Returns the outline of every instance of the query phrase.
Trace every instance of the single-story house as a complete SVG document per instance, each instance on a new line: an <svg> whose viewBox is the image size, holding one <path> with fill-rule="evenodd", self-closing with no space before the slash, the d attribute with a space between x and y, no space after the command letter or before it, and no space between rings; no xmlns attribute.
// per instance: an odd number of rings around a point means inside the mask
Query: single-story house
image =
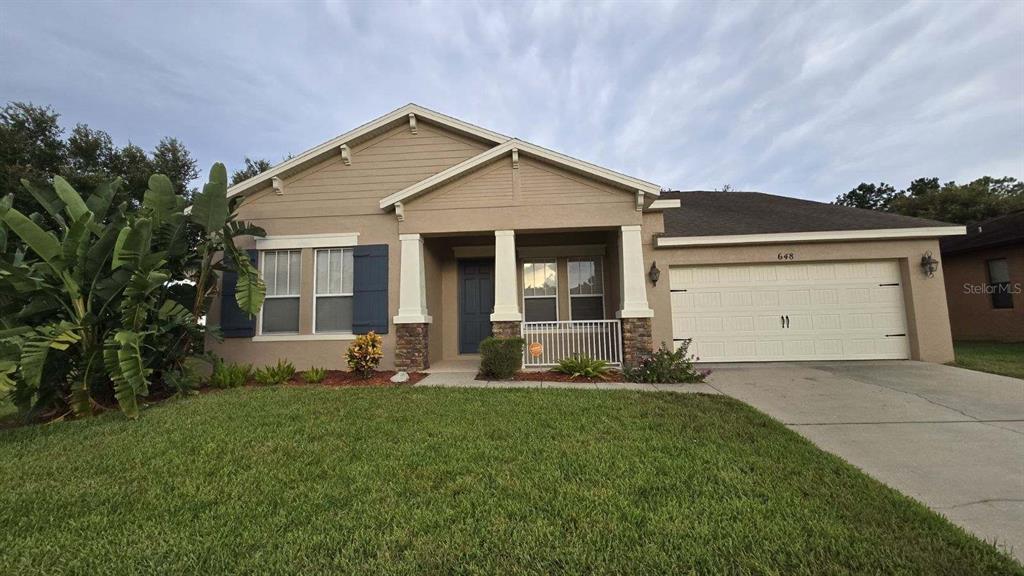
<svg viewBox="0 0 1024 576"><path fill-rule="evenodd" d="M1024 210L969 225L965 236L943 238L941 247L952 333L954 339L1024 342L1024 237Z"/></svg>
<svg viewBox="0 0 1024 576"><path fill-rule="evenodd" d="M908 358L941 363L953 358L942 271L931 254L939 255L939 237L964 233L960 226L758 193L724 192L666 192L657 184L601 167L410 104L324 143L230 189L230 196L241 196L240 217L262 226L268 234L246 247L267 281L267 299L258 318L246 318L233 303L234 276L224 274L221 298L211 307L210 322L221 326L225 339L207 345L228 360L263 364L287 357L299 367L344 368L344 352L354 335L373 330L384 336L384 367L418 371L443 361L472 358L486 336L520 334L527 340L526 365L548 365L576 352L627 365L656 346L692 339L692 350L703 361L756 361Z"/></svg>

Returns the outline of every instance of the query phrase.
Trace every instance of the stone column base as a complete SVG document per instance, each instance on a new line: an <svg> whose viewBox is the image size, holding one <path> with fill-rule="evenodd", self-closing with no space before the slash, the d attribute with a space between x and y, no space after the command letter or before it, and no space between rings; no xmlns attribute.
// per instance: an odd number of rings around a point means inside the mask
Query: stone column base
<svg viewBox="0 0 1024 576"><path fill-rule="evenodd" d="M429 351L428 347L429 323L415 323L413 324L396 324L396 339L395 362L396 370L408 372L422 371L429 368Z"/></svg>
<svg viewBox="0 0 1024 576"><path fill-rule="evenodd" d="M653 353L652 326L652 318L621 318L622 334L623 366L627 367L636 366L642 357Z"/></svg>
<svg viewBox="0 0 1024 576"><path fill-rule="evenodd" d="M502 338L521 337L521 323L517 321L492 321L492 335L495 337Z"/></svg>

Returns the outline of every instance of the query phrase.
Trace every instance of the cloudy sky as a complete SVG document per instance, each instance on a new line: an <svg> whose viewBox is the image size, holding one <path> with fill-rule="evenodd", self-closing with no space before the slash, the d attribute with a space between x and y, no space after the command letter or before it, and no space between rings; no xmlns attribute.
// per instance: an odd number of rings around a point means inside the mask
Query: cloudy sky
<svg viewBox="0 0 1024 576"><path fill-rule="evenodd" d="M236 168L245 155L279 161L409 102L414 103L675 189L737 188L827 200L863 181L885 181L901 186L922 175L964 181L988 174L1024 177L1024 2L869 3L865 2L513 3L175 3L7 3L0 4L0 99L53 105L68 126L81 121L108 131L119 145L131 141L150 149L164 134L180 137L205 167L217 160Z"/></svg>

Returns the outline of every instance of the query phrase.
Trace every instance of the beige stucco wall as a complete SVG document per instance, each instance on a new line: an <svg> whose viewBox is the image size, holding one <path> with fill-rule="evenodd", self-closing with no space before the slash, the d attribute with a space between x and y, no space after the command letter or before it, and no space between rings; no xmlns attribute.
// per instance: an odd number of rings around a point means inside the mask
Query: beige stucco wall
<svg viewBox="0 0 1024 576"><path fill-rule="evenodd" d="M1007 309L993 309L990 295L976 292L977 288L989 284L987 260L1005 258L1009 267L1011 286L1024 287L1024 246L1018 245L979 250L959 255L947 255L942 257L953 338L972 340L1024 341L1024 294L1018 293L1012 295L1014 307Z"/></svg>
<svg viewBox="0 0 1024 576"><path fill-rule="evenodd" d="M922 271L918 263L925 252L939 253L938 243L935 239L829 243L775 244L747 246L672 248L653 248L653 238L645 231L645 270L655 259L662 273L661 279L656 287L647 282L649 303L654 311L653 334L655 343L672 343L671 301L668 271L670 266L685 265L724 264L778 263L779 252L793 252L799 262L883 259L895 259L901 263L908 321L908 333L912 359L943 363L954 360L942 269L929 279Z"/></svg>

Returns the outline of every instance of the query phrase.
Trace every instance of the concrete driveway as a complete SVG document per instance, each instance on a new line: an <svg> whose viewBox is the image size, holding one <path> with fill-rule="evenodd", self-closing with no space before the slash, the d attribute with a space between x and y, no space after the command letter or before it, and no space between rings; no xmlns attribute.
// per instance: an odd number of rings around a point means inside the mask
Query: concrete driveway
<svg viewBox="0 0 1024 576"><path fill-rule="evenodd" d="M918 500L987 541L994 542L1024 561L1024 381L941 365L906 361L791 363L714 365L710 385L769 414L826 450L836 454L877 479Z"/></svg>

